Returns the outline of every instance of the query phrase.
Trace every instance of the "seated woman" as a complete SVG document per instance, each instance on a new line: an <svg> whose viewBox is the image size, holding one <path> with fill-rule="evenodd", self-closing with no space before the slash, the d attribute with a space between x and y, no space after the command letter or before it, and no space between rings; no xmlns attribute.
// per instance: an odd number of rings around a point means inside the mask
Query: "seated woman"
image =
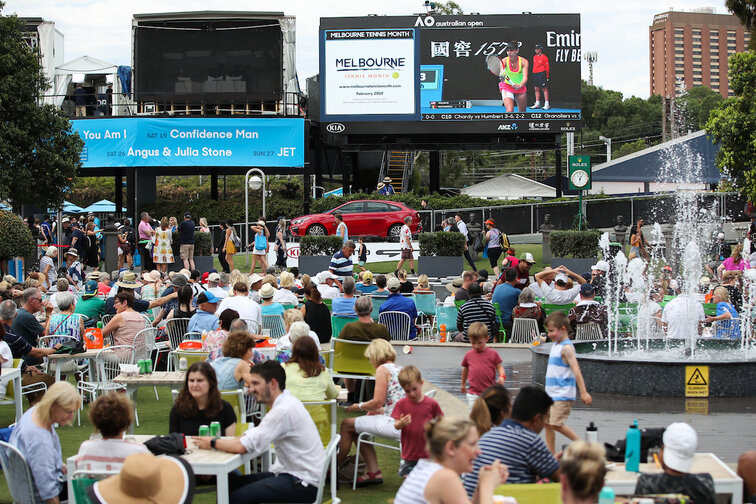
<svg viewBox="0 0 756 504"><path fill-rule="evenodd" d="M277 290L268 283L264 283L260 289L260 295L262 299L261 308L262 315L283 315L284 311L282 304L274 302L273 299Z"/></svg>
<svg viewBox="0 0 756 504"><path fill-rule="evenodd" d="M196 309L192 306L193 290L190 286L186 285L181 287L177 291L178 303L176 307L168 313L167 319L180 318L191 318L196 313Z"/></svg>
<svg viewBox="0 0 756 504"><path fill-rule="evenodd" d="M373 275L371 271L367 270L363 271L359 274L360 281L356 283L355 288L363 294L369 294L376 290L377 288L373 281Z"/></svg>
<svg viewBox="0 0 756 504"><path fill-rule="evenodd" d="M102 330L103 337L113 334L113 345L133 345L136 334L145 328L145 321L144 317L133 309L134 303L134 294L130 291L122 291L115 295L114 306L116 310L116 314Z"/></svg>
<svg viewBox="0 0 756 504"><path fill-rule="evenodd" d="M321 361L318 345L311 339L307 337L300 337L294 342L291 357L283 366L286 373L286 390L290 391L292 395L301 401L321 401L325 399L332 399L338 397L338 390L334 385L332 377Z"/></svg>
<svg viewBox="0 0 756 504"><path fill-rule="evenodd" d="M297 306L299 302L295 293L296 288L295 283L295 278L293 274L284 270L280 275L280 288L276 290L273 298L273 302Z"/></svg>
<svg viewBox="0 0 756 504"><path fill-rule="evenodd" d="M468 496L460 478L461 475L472 471L472 462L480 450L477 445L479 436L472 421L464 418L441 417L426 423L426 440L430 459L421 459L399 489L394 500L394 504L409 504L419 502L425 502L431 504L468 504L472 502L479 504L492 504L494 489L508 479L508 468L497 460L490 466L481 467L478 482L472 501Z"/></svg>
<svg viewBox="0 0 756 504"><path fill-rule="evenodd" d="M331 337L331 313L327 305L323 303L321 295L314 283L311 282L304 286L306 301L301 309L304 320L309 326L318 336L319 341L321 344L329 344Z"/></svg>
<svg viewBox="0 0 756 504"><path fill-rule="evenodd" d="M235 310L228 308L219 314L219 327L217 330L209 332L203 341L203 351L211 352L212 357L213 352L221 348L229 333L231 324L234 320L239 319L239 313ZM208 360L212 360L218 357L217 355L211 359L209 356Z"/></svg>
<svg viewBox="0 0 756 504"><path fill-rule="evenodd" d="M210 363L217 377L217 385L220 390L233 390L248 387L251 381L250 369L255 341L248 332L236 331L228 334L228 335L222 346L223 356L215 359Z"/></svg>
<svg viewBox="0 0 756 504"><path fill-rule="evenodd" d="M539 332L544 332L543 322L545 317L542 308L535 301L535 296L533 292L529 287L525 287L520 294L518 298L518 304L513 308L512 315L512 319L521 318L529 318L536 319L538 323Z"/></svg>
<svg viewBox="0 0 756 504"><path fill-rule="evenodd" d="M183 386L170 412L169 419L169 432L177 432L192 436L198 436L200 425L208 425L214 421L220 422L222 435L227 436L234 436L236 428L236 418L232 406L227 402L222 400L215 373L211 365L205 362L196 362L190 366L186 373Z"/></svg>
<svg viewBox="0 0 756 504"><path fill-rule="evenodd" d="M316 335L312 332L307 324L301 320L292 323L287 334L282 338L279 339L279 343L282 339L286 338L286 342L279 348L278 343L276 347L276 355L275 359L281 364L288 362L291 357L293 345L296 340L302 337L307 337L313 340L320 348L320 343Z"/></svg>
<svg viewBox="0 0 756 504"><path fill-rule="evenodd" d="M375 339L368 346L364 355L376 369L374 394L371 400L351 405L344 411L348 412L367 411L368 415L347 418L343 420L340 430L341 437L338 453L338 464L343 463L349 453L352 444L356 444L358 435L365 432L382 437L399 440L401 431L394 427L394 420L391 416L394 407L399 400L406 396L398 380L398 376L401 366L395 364L396 353L392 345L384 339ZM357 480L359 485L383 483L383 475L380 469L375 451L372 445L362 445L362 454L367 465L367 473Z"/></svg>
<svg viewBox="0 0 756 504"><path fill-rule="evenodd" d="M400 293L404 294L405 293L412 293L415 288L411 281L408 281L407 276L406 270L400 268L397 272L397 277L400 282Z"/></svg>
<svg viewBox="0 0 756 504"><path fill-rule="evenodd" d="M737 340L741 338L739 317L738 313L730 302L729 291L724 287L720 286L714 289L712 302L716 304L716 316L708 316L704 319L706 323L717 322L714 337L718 339L722 339Z"/></svg>
<svg viewBox="0 0 756 504"><path fill-rule="evenodd" d="M49 317L45 326L45 334L52 336L61 336L61 338L52 338L50 341L51 345L67 342L69 337L77 341L81 341L84 333L84 326L83 317L74 313L76 302L76 297L72 294L68 292L61 292L56 294L56 300L58 304L59 312L54 314Z"/></svg>
<svg viewBox="0 0 756 504"><path fill-rule="evenodd" d="M125 394L117 392L111 392L98 398L89 408L88 416L95 429L102 437L101 439L84 441L80 446L76 461L76 470L109 471L120 471L123 462L126 457L135 453L150 453L144 444L124 439L124 434L133 421L133 405L130 399Z"/></svg>
<svg viewBox="0 0 756 504"><path fill-rule="evenodd" d="M62 457L60 442L55 429L55 424L62 426L69 424L80 407L82 400L75 387L67 381L61 381L53 384L38 403L26 411L12 432L9 443L18 449L25 457L33 476L35 497L37 501L49 504L57 504L66 497L67 493L62 481L65 477L65 467Z"/></svg>
<svg viewBox="0 0 756 504"><path fill-rule="evenodd" d="M561 494L563 504L593 504L598 500L598 496L604 484L606 470L605 449L599 444L578 440L569 445L562 457L560 463L560 471Z"/></svg>
<svg viewBox="0 0 756 504"><path fill-rule="evenodd" d="M417 286L412 292L416 294L433 293L434 291L430 289L428 276L425 274L420 274L417 281Z"/></svg>

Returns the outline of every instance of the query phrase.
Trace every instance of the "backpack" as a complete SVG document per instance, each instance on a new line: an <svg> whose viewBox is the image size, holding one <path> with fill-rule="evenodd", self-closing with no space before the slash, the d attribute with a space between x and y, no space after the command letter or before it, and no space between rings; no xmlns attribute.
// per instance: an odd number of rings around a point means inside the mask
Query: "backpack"
<svg viewBox="0 0 756 504"><path fill-rule="evenodd" d="M136 236L134 228L133 228L129 226L126 238L127 238L127 242L133 247L136 243Z"/></svg>
<svg viewBox="0 0 756 504"><path fill-rule="evenodd" d="M267 240L264 234L256 234L255 237L254 246L255 250L265 250L267 246Z"/></svg>
<svg viewBox="0 0 756 504"><path fill-rule="evenodd" d="M232 243L237 250L241 249L242 245L241 239L239 237L236 233L235 230L231 235L230 239Z"/></svg>
<svg viewBox="0 0 756 504"><path fill-rule="evenodd" d="M509 249L510 247L510 242L507 235L505 233L501 232L500 233L499 242L503 250L504 249Z"/></svg>

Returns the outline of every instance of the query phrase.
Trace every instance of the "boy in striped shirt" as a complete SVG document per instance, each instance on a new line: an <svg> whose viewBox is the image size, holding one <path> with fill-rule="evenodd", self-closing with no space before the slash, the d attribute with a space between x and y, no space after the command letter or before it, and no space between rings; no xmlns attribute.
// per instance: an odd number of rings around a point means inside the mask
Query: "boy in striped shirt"
<svg viewBox="0 0 756 504"><path fill-rule="evenodd" d="M547 446L551 452L555 454L555 433L559 432L571 440L579 439L578 435L569 427L565 425L576 396L576 388L579 389L581 400L587 405L591 405L592 397L587 391L575 353L574 347L569 338L570 324L567 315L558 311L552 313L546 318L545 325L549 339L553 342L549 357L546 373L546 391L553 401L545 421L545 434Z"/></svg>

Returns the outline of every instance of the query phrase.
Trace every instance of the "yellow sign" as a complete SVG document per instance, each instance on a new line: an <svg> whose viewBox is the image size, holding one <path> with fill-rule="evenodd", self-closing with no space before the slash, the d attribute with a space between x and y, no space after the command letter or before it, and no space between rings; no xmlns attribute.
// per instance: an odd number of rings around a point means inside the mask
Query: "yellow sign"
<svg viewBox="0 0 756 504"><path fill-rule="evenodd" d="M685 373L685 397L709 397L709 366L686 366Z"/></svg>

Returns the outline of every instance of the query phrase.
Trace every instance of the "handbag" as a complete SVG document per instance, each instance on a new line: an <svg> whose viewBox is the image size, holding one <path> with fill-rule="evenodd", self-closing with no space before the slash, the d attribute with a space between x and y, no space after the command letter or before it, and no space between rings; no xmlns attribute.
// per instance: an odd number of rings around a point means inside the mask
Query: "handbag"
<svg viewBox="0 0 756 504"><path fill-rule="evenodd" d="M171 434L160 436L156 436L146 441L144 444L154 455L182 455L186 453L186 443L184 433L171 433Z"/></svg>
<svg viewBox="0 0 756 504"><path fill-rule="evenodd" d="M67 343L62 344L54 353L59 354L78 354L86 352L86 346L84 340L76 340L75 342Z"/></svg>
<svg viewBox="0 0 756 504"><path fill-rule="evenodd" d="M265 250L267 247L267 240L264 234L257 234L255 235L255 239L254 246L255 250Z"/></svg>
<svg viewBox="0 0 756 504"><path fill-rule="evenodd" d="M237 250L241 249L242 245L241 239L239 237L236 233L232 233L230 239L232 243Z"/></svg>

